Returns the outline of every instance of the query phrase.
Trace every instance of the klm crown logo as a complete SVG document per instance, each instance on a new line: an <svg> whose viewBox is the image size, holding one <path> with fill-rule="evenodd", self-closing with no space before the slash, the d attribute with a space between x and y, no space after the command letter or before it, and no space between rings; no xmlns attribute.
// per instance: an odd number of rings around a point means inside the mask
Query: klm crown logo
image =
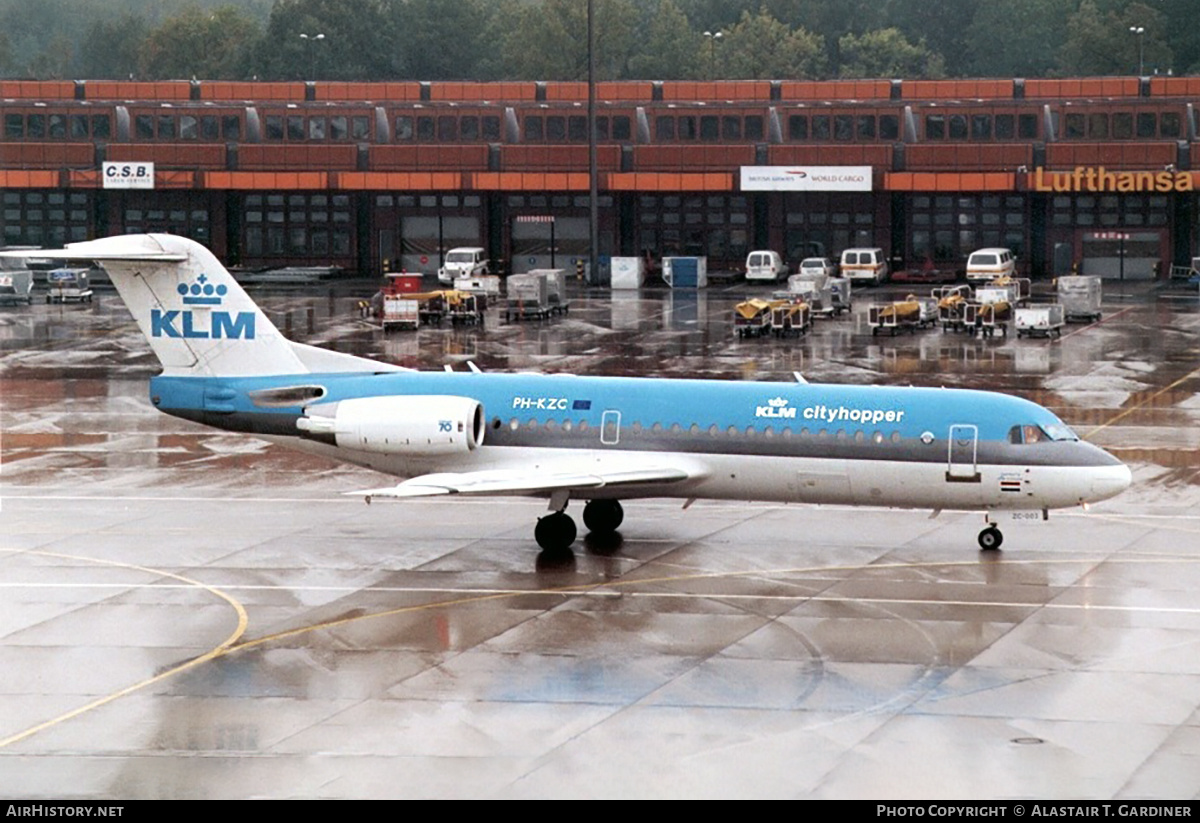
<svg viewBox="0 0 1200 823"><path fill-rule="evenodd" d="M208 281L207 275L202 273L197 278L190 286L185 283L180 283L177 287L177 291L183 298L184 305L220 305L228 290L227 285L214 285Z"/></svg>
<svg viewBox="0 0 1200 823"><path fill-rule="evenodd" d="M250 311L232 312L209 309L221 305L229 292L229 286L222 284L213 284L203 272L191 283L181 282L175 287L185 307L195 307L199 312L186 308L179 310L168 310L152 309L150 315L151 326L150 333L153 338L192 339L231 339L254 340L256 335L255 313Z"/></svg>

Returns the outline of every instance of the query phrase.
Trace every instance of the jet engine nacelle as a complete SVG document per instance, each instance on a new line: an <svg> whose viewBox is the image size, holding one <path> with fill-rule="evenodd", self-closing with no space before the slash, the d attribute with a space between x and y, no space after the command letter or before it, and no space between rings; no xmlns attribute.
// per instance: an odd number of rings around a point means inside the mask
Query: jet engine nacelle
<svg viewBox="0 0 1200 823"><path fill-rule="evenodd" d="M470 452L483 444L486 427L482 405L474 399L456 396L412 395L396 395L343 400L326 407L332 416L324 415L322 406L310 407L309 414L297 422L299 427L314 434L332 434L338 447L379 453L430 456Z"/></svg>

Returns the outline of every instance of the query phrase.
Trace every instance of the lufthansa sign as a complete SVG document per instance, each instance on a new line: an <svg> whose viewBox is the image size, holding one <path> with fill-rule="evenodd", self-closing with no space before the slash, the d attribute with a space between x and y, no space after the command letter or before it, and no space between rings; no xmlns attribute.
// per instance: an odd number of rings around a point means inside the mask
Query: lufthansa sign
<svg viewBox="0 0 1200 823"><path fill-rule="evenodd" d="M1068 172L1048 171L1041 167L1036 168L1032 176L1032 189L1039 192L1105 192L1132 193L1149 192L1153 193L1190 192L1194 189L1191 172L1179 172L1171 170L1153 171L1112 171L1102 167L1077 167Z"/></svg>
<svg viewBox="0 0 1200 823"><path fill-rule="evenodd" d="M741 191L872 191L872 167L868 166L741 166Z"/></svg>
<svg viewBox="0 0 1200 823"><path fill-rule="evenodd" d="M154 171L154 162L104 162L102 166L103 189L154 189L155 176Z"/></svg>

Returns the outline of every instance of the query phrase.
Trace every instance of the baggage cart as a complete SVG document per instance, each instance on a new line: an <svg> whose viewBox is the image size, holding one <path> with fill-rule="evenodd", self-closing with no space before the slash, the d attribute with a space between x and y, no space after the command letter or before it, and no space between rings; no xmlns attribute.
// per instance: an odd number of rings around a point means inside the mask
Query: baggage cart
<svg viewBox="0 0 1200 823"><path fill-rule="evenodd" d="M643 285L645 277L645 261L639 257L613 257L611 265L611 286L612 290L637 289Z"/></svg>
<svg viewBox="0 0 1200 823"><path fill-rule="evenodd" d="M833 317L836 312L833 300L833 294L829 278L823 276L813 277L794 275L789 278L789 289L785 292L776 292L773 297L780 299L794 300L799 299L808 304L811 314L815 316Z"/></svg>
<svg viewBox="0 0 1200 823"><path fill-rule="evenodd" d="M811 307L802 299L794 298L790 300L774 301L770 311L770 328L775 337L799 336L804 334L811 328L812 314Z"/></svg>
<svg viewBox="0 0 1200 823"><path fill-rule="evenodd" d="M566 294L566 271L562 269L546 269L540 270L546 280L547 292L547 299L551 314L565 314L569 312L569 304Z"/></svg>
<svg viewBox="0 0 1200 823"><path fill-rule="evenodd" d="M831 293L831 303L833 307L833 313L836 318L843 312L850 312L852 307L852 290L851 281L847 278L834 277L828 280Z"/></svg>
<svg viewBox="0 0 1200 823"><path fill-rule="evenodd" d="M47 273L47 283L49 290L46 296L46 303L62 303L75 301L92 303L93 293L90 287L89 274L89 268L60 268Z"/></svg>
<svg viewBox="0 0 1200 823"><path fill-rule="evenodd" d="M516 319L545 319L550 316L549 290L547 279L542 271L535 270L524 274L515 274L508 277L505 316L506 322Z"/></svg>
<svg viewBox="0 0 1200 823"><path fill-rule="evenodd" d="M733 316L733 323L736 334L739 338L763 336L771 329L771 314L774 303L783 301L769 301L758 298L751 298L735 305Z"/></svg>
<svg viewBox="0 0 1200 823"><path fill-rule="evenodd" d="M908 300L896 301L891 303L872 306L868 308L868 323L874 337L882 331L886 331L893 336L900 331L915 332L920 325L921 311L921 304L913 298Z"/></svg>
<svg viewBox="0 0 1200 823"><path fill-rule="evenodd" d="M491 298L498 298L501 293L500 277L496 275L477 275L457 278L454 282L454 290L484 295Z"/></svg>
<svg viewBox="0 0 1200 823"><path fill-rule="evenodd" d="M1013 307L1011 303L1001 301L979 304L976 311L976 318L975 329L983 336L991 337L998 329L1005 337L1007 334L1007 328L1013 316Z"/></svg>
<svg viewBox="0 0 1200 823"><path fill-rule="evenodd" d="M13 304L23 302L27 305L31 305L32 299L33 274L30 270L18 267L14 268L6 268L4 264L20 263L20 261L10 258L0 258L0 303Z"/></svg>
<svg viewBox="0 0 1200 823"><path fill-rule="evenodd" d="M931 293L932 298L937 302L938 319L943 331L964 331L967 326L964 316L966 305L970 302L971 294L971 286L963 285L934 288Z"/></svg>
<svg viewBox="0 0 1200 823"><path fill-rule="evenodd" d="M408 296L387 294L383 296L383 303L381 319L381 327L385 332L393 330L417 330L420 324L420 310L419 301Z"/></svg>
<svg viewBox="0 0 1200 823"><path fill-rule="evenodd" d="M1102 316L1101 308L1102 282L1100 276L1088 275L1072 275L1058 278L1057 283L1058 302L1063 306L1065 322L1079 321L1092 322L1100 320Z"/></svg>
<svg viewBox="0 0 1200 823"><path fill-rule="evenodd" d="M691 289L707 287L707 257L664 257L662 274L666 283L673 289L686 288Z"/></svg>
<svg viewBox="0 0 1200 823"><path fill-rule="evenodd" d="M1018 308L1015 313L1015 322L1017 337L1052 336L1060 337L1062 328L1064 324L1064 311L1062 305L1056 303Z"/></svg>

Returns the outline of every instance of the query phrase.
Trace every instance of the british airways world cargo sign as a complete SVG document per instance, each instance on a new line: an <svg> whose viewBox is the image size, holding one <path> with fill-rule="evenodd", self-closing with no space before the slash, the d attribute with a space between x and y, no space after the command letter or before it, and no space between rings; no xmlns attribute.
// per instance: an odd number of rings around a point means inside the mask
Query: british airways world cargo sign
<svg viewBox="0 0 1200 823"><path fill-rule="evenodd" d="M872 191L872 167L868 166L741 166L741 191Z"/></svg>
<svg viewBox="0 0 1200 823"><path fill-rule="evenodd" d="M102 167L103 189L154 189L155 177L153 162L103 162Z"/></svg>

